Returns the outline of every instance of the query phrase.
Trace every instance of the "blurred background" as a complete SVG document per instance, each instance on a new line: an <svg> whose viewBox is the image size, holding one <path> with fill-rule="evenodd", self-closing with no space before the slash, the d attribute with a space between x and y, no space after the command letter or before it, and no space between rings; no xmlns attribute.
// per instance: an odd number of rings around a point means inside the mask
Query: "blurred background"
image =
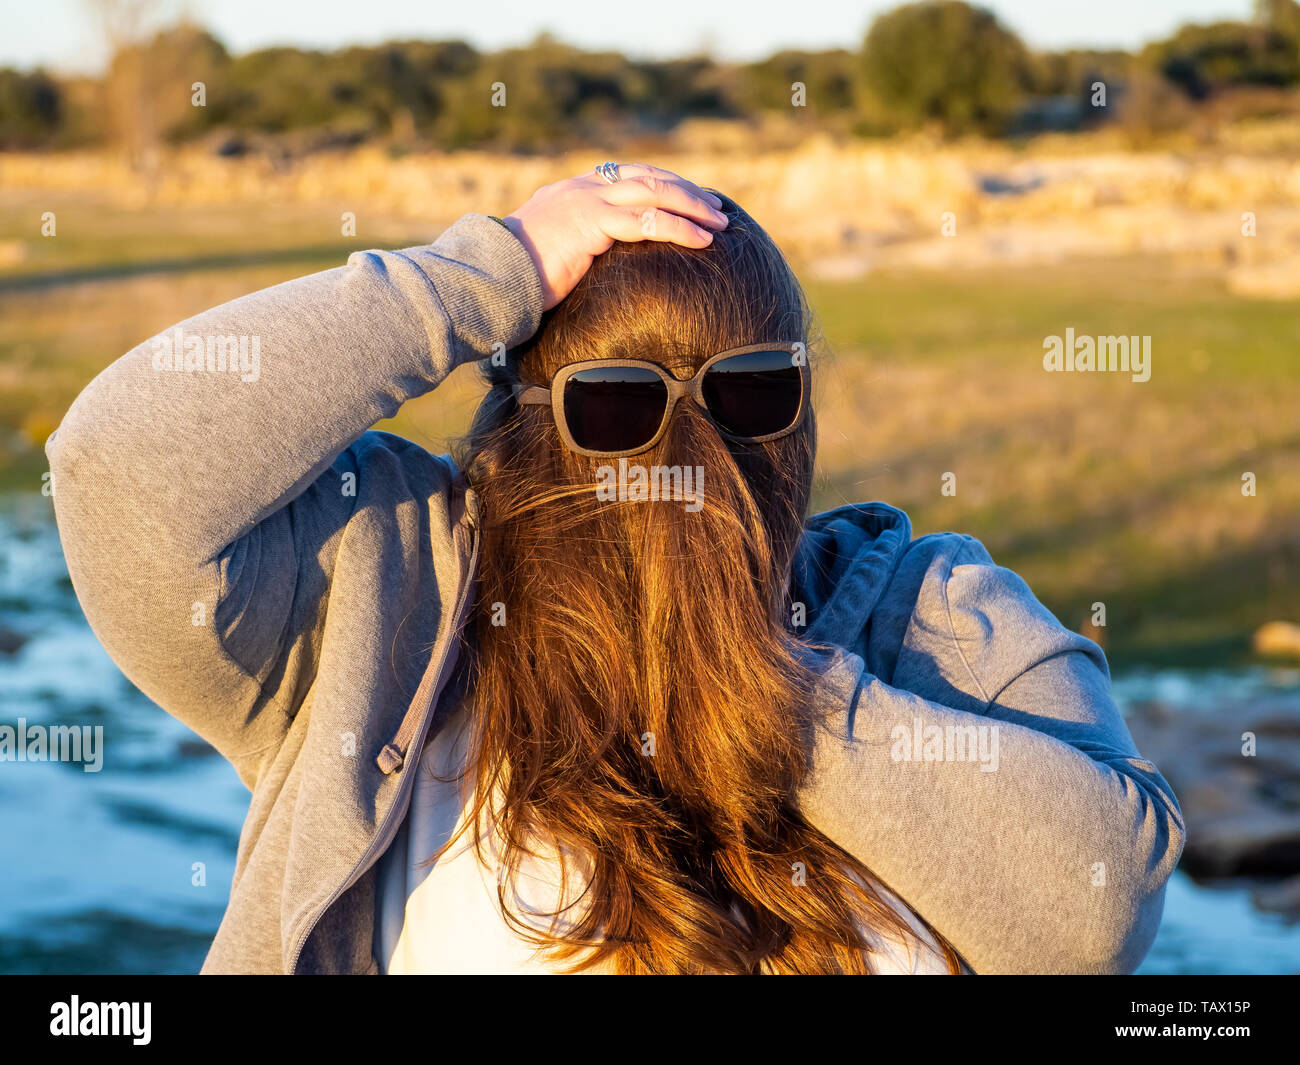
<svg viewBox="0 0 1300 1065"><path fill-rule="evenodd" d="M0 724L104 725L105 769L96 775L71 764L0 763L0 972L195 972L223 911L248 793L211 749L144 699L114 667L84 622L67 576L43 481L45 440L89 378L139 341L200 310L269 284L342 263L352 249L426 243L465 211L506 214L540 185L610 159L651 161L734 196L776 237L805 282L827 339L818 369L820 451L816 509L879 498L909 511L918 534L951 528L977 536L1065 622L1106 647L1122 706L1139 745L1176 787L1190 835L1145 972L1300 972L1300 106L1300 6L1292 0L1184 0L962 3L657 4L652 18L581 0L557 15L515 1L460 13L384 0L323 11L313 4L51 0L0 8ZM1151 336L1151 377L1043 372L1044 338L1075 334ZM465 370L385 426L440 452L467 423L478 392Z"/></svg>

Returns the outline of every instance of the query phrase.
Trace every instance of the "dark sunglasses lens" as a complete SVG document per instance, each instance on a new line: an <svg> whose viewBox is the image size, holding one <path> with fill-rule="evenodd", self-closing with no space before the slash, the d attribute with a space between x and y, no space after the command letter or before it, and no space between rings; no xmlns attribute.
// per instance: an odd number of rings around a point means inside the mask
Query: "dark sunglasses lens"
<svg viewBox="0 0 1300 1065"><path fill-rule="evenodd" d="M797 417L801 405L802 377L793 353L787 349L746 353L719 361L706 371L702 384L702 391L709 412L721 428L735 436L756 437L780 432L790 427Z"/></svg>
<svg viewBox="0 0 1300 1065"><path fill-rule="evenodd" d="M570 376L565 383L563 395L564 414L570 434L580 447L595 451L623 451L642 447L653 438L663 419L668 397L667 387L661 377L649 368L613 366L579 371Z"/></svg>

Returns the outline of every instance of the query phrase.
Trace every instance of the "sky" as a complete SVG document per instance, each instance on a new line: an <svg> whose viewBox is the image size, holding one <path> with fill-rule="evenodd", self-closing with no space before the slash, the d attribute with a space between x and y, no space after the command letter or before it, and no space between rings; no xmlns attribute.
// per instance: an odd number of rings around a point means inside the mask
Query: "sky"
<svg viewBox="0 0 1300 1065"><path fill-rule="evenodd" d="M898 5L898 0L655 0L650 4L613 0L568 0L562 6L531 0L152 0L158 23L170 22L183 13L209 28L235 54L279 43L325 49L351 44L370 44L398 38L463 39L486 51L527 42L544 30L579 47L613 49L635 57L667 57L706 50L723 59L755 59L783 48L856 48L873 16ZM1184 23L1248 18L1252 0L983 0L1001 19L1033 47L1134 47L1167 34ZM0 0L0 65L28 69L41 65L57 72L97 72L105 58L94 0Z"/></svg>

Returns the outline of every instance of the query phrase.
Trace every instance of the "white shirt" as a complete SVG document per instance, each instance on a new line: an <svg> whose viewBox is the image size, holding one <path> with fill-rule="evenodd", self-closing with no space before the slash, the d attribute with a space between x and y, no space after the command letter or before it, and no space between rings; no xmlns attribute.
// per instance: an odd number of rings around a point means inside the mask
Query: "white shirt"
<svg viewBox="0 0 1300 1065"><path fill-rule="evenodd" d="M431 742L426 744L419 763L409 812L391 846L377 864L375 953L382 974L546 974L561 971L503 918L497 892L498 872L493 839L484 839L482 863L475 852L471 829L433 866L424 864L461 826L470 804L462 795L462 781L454 779L466 766L470 700L466 700ZM900 899L881 886L881 897L903 917L917 938L905 943L869 930L874 970L879 973L947 973L947 969L931 934ZM539 929L548 928L561 895L559 860L540 853L521 861L509 903L515 915ZM579 898L582 884L571 869L569 899ZM580 970L588 975L608 971L607 965Z"/></svg>

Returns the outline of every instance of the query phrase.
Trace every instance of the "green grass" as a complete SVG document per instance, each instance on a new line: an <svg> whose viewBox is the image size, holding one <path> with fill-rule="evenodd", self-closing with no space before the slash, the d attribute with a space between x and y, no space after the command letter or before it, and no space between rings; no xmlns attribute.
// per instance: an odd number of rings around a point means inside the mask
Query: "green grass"
<svg viewBox="0 0 1300 1065"><path fill-rule="evenodd" d="M952 528L982 538L996 560L1019 571L1048 605L1071 626L1082 628L1095 601L1107 604L1106 631L1087 630L1118 662L1225 663L1245 658L1253 629L1270 618L1297 619L1300 600L1300 319L1292 305L1252 302L1230 295L1213 277L1180 272L1169 262L1137 260L979 273L879 276L860 282L810 285L832 353L826 361L823 431L821 507L861 496L883 498L909 511L918 533ZM1089 335L1132 334L1152 336L1152 380L1135 384L1126 375L1044 373L1042 340L1068 327ZM1241 475L1248 470L1257 476L1257 496L1242 496ZM941 475L957 474L957 495L940 494Z"/></svg>
<svg viewBox="0 0 1300 1065"><path fill-rule="evenodd" d="M1114 663L1229 664L1247 656L1250 633L1267 619L1300 619L1300 318L1292 304L1252 302L1231 295L1214 279L1159 260L1135 259L980 272L875 275L862 281L809 284L831 350L816 365L820 451L816 506L881 498L910 512L917 534L950 528L980 537L998 562L1021 572L1042 600L1072 627L1082 628L1094 602L1106 603L1108 626L1087 633L1105 643ZM59 237L43 242L31 232L42 202L32 197L9 199L0 210L0 240L22 240L26 255L0 270L0 491L38 490L45 465L41 445L85 382L130 346L192 313L252 290L342 262L353 247L413 243L433 235L371 228L362 241L337 238L336 213L243 208L122 211L88 199L58 204ZM1071 326L1080 334L1152 336L1152 378L1141 384L1120 375L1047 374L1041 367L1043 338ZM478 395L471 369L464 368L434 394L408 405L387 427L439 450L467 424ZM1258 496L1241 496L1242 472L1257 474ZM941 477L957 476L956 496L941 495Z"/></svg>
<svg viewBox="0 0 1300 1065"><path fill-rule="evenodd" d="M1073 326L1077 335L1151 334L1162 383L1224 379L1295 383L1300 372L1300 318L1293 303L1244 300L1231 294L1205 272L1185 271L1160 258L1013 268L984 273L878 275L860 283L813 284L808 286L829 338L837 347L973 366L987 359L1002 364L1021 357L1027 366L1040 366L1043 338Z"/></svg>
<svg viewBox="0 0 1300 1065"><path fill-rule="evenodd" d="M378 235L372 219L362 218L359 237L341 237L340 211L330 208L234 205L210 205L202 208L156 205L145 211L124 210L107 199L78 192L7 191L0 209L0 240L22 242L23 253L17 260L0 260L0 291L22 286L88 278L188 272L204 268L237 269L269 262L299 263L306 258L332 259L356 249L374 246ZM42 235L42 219L47 211L54 214L56 231L53 237ZM383 227L381 235L398 242L393 227ZM435 230L428 233L412 240L428 240Z"/></svg>

